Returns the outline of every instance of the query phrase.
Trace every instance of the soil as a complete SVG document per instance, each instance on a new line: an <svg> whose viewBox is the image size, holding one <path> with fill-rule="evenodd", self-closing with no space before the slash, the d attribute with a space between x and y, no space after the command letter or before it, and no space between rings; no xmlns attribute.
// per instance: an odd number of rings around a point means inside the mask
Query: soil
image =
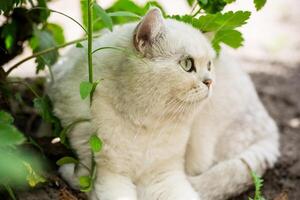
<svg viewBox="0 0 300 200"><path fill-rule="evenodd" d="M250 65L269 65L272 72L277 73L261 72L255 71L250 73L260 97L270 114L276 121L279 127L281 134L281 156L275 167L267 172L263 177L264 181L263 193L266 200L300 200L300 106L300 64L293 66L287 66L282 63L265 63L259 62L250 63ZM44 150L44 153L50 162L50 167L46 175L49 181L35 189L22 190L15 192L20 200L85 200L86 196L82 193L71 189L56 173L55 161L65 155L71 155L70 151L60 144L51 144L51 139L43 137L36 140ZM22 86L14 88L19 91L24 98L23 99L28 106L18 107L19 111L14 114L16 118L16 123L19 129L28 134L34 137L40 130L38 124L40 124L41 120L35 111L30 109L32 97L26 88ZM231 200L248 200L248 196L253 197L253 187L239 196ZM41 80L35 82L39 92L42 92ZM8 196L0 193L0 199L3 200L9 199ZM1 107L6 105L0 101Z"/></svg>

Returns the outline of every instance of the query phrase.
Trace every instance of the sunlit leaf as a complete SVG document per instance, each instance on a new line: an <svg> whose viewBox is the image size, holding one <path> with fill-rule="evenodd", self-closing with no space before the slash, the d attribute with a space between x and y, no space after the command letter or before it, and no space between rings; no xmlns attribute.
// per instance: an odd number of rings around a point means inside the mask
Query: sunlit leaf
<svg viewBox="0 0 300 200"><path fill-rule="evenodd" d="M220 51L220 44L221 42L224 43L233 48L237 48L243 45L243 42L244 40L241 33L239 31L235 30L221 30L223 31L219 31L216 33L212 42L213 46L217 53L221 52Z"/></svg>
<svg viewBox="0 0 300 200"><path fill-rule="evenodd" d="M126 11L117 11L115 12L108 13L109 16L114 17L129 17L140 18L142 17L134 13Z"/></svg>
<svg viewBox="0 0 300 200"><path fill-rule="evenodd" d="M85 81L84 81L80 83L80 95L82 99L84 99L88 97L92 91L93 89L93 84L89 82Z"/></svg>
<svg viewBox="0 0 300 200"><path fill-rule="evenodd" d="M29 185L29 186L34 187L38 184L40 183L44 183L46 181L43 177L39 175L35 172L30 164L24 161L23 163L27 170L27 178L26 178Z"/></svg>
<svg viewBox="0 0 300 200"><path fill-rule="evenodd" d="M254 3L257 11L264 7L265 3L266 5L266 0L254 0Z"/></svg>
<svg viewBox="0 0 300 200"><path fill-rule="evenodd" d="M96 153L100 151L101 151L102 147L102 142L98 136L96 135L92 135L90 138L89 143L91 148L94 153Z"/></svg>
<svg viewBox="0 0 300 200"><path fill-rule="evenodd" d="M90 176L81 176L80 178L79 176L79 180L80 190L83 192L89 192L91 190L92 180Z"/></svg>
<svg viewBox="0 0 300 200"><path fill-rule="evenodd" d="M94 10L93 10L97 18L100 18L108 29L111 31L113 30L113 22L111 18L102 7L95 2L93 5Z"/></svg>

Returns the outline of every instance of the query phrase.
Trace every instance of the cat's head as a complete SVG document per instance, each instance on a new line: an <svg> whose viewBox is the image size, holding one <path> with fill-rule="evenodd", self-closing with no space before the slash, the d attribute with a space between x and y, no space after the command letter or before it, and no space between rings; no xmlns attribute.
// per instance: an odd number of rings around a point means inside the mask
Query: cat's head
<svg viewBox="0 0 300 200"><path fill-rule="evenodd" d="M164 19L159 9L155 8L150 10L134 28L130 41L132 49L137 56L130 56L122 67L122 75L119 80L123 88L119 87L120 99L125 103L123 108L128 109L127 112L135 113L138 117L150 115L159 117L165 115L171 116L184 114L193 112L197 108L209 97L213 89L214 83L214 67L212 61L215 55L210 43L202 33L194 28L190 25L171 19Z"/></svg>

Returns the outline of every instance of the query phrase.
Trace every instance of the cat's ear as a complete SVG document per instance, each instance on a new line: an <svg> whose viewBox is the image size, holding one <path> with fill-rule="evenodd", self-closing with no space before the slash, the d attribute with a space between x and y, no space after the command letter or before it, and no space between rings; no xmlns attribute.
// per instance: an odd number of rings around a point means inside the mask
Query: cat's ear
<svg viewBox="0 0 300 200"><path fill-rule="evenodd" d="M165 30L164 23L164 19L161 12L158 8L153 8L145 15L141 21L137 26L134 33L133 40L134 45L137 50L142 53L145 54L147 53L147 49L151 48L152 44L158 40L156 39L160 37L164 34Z"/></svg>

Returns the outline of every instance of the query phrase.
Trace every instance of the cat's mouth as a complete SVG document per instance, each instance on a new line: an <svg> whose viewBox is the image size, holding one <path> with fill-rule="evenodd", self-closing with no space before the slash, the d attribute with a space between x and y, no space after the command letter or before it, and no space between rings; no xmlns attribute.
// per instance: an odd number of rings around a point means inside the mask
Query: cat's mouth
<svg viewBox="0 0 300 200"><path fill-rule="evenodd" d="M211 91L210 89L202 90L194 89L182 95L179 95L175 98L178 103L191 104L197 104L202 102L207 99L211 96Z"/></svg>

